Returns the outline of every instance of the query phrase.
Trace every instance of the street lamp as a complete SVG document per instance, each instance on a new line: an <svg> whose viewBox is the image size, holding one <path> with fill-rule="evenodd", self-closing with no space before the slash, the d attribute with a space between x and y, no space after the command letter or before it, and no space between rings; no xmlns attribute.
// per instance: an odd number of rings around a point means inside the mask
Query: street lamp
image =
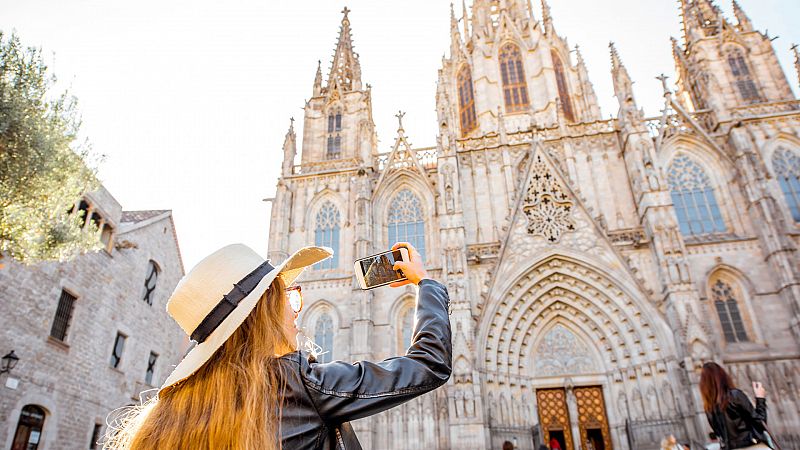
<svg viewBox="0 0 800 450"><path fill-rule="evenodd" d="M20 358L15 354L14 349L0 359L2 359L2 366L0 366L0 374L10 372L16 365Z"/></svg>

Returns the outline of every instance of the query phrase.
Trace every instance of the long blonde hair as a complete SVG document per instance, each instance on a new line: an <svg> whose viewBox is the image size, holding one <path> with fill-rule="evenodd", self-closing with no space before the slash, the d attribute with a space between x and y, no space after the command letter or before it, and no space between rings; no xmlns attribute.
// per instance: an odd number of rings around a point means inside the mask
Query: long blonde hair
<svg viewBox="0 0 800 450"><path fill-rule="evenodd" d="M281 277L277 277L245 321L211 358L191 377L165 390L156 398L126 413L117 427L111 426L104 448L117 450L166 449L280 449L279 429L285 379L279 371L279 365L274 363L277 356L293 351L296 345L289 341L284 331L285 287Z"/></svg>

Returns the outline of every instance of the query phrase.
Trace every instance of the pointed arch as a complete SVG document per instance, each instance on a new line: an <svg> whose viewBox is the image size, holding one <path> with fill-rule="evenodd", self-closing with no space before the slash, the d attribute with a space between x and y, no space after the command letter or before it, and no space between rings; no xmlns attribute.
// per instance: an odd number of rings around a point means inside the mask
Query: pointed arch
<svg viewBox="0 0 800 450"><path fill-rule="evenodd" d="M333 347L333 321L331 317L327 312L323 312L317 319L314 330L314 342L323 349L319 359L320 362L325 363L329 362L333 359L331 355Z"/></svg>
<svg viewBox="0 0 800 450"><path fill-rule="evenodd" d="M471 132L477 128L477 120L471 70L468 64L464 63L457 73L457 88L458 92L460 128L462 137L466 137Z"/></svg>
<svg viewBox="0 0 800 450"><path fill-rule="evenodd" d="M709 309L716 317L716 323L723 339L726 344L758 341L758 335L751 306L750 298L752 294L749 282L745 275L738 270L725 265L717 265L709 274L707 280L707 296L710 302Z"/></svg>
<svg viewBox="0 0 800 450"><path fill-rule="evenodd" d="M421 256L425 259L426 255L425 217L420 199L412 190L407 188L401 190L394 195L389 205L387 218L388 238L388 243L401 242L409 242L417 249Z"/></svg>
<svg viewBox="0 0 800 450"><path fill-rule="evenodd" d="M324 299L318 299L302 311L298 320L305 335L321 348L319 355L317 355L317 360L321 362L330 362L333 358L336 348L336 333L340 328L341 320L341 316L335 305Z"/></svg>
<svg viewBox="0 0 800 450"><path fill-rule="evenodd" d="M397 350L397 354L401 355L405 354L410 344L412 336L415 316L415 298L411 295L404 294L397 299L391 309L389 317L395 331L394 336L394 346Z"/></svg>
<svg viewBox="0 0 800 450"><path fill-rule="evenodd" d="M569 122L575 122L575 116L573 108L568 84L563 64L561 59L555 49L551 49L551 56L553 63L554 71L559 98L564 115Z"/></svg>
<svg viewBox="0 0 800 450"><path fill-rule="evenodd" d="M438 257L434 247L436 240L432 238L438 230L438 225L436 215L436 200L434 188L430 184L422 175L414 171L404 170L391 173L381 180L375 190L372 197L373 211L373 217L376 233L374 237L376 248L389 248L395 243L389 241L389 219L392 203L400 192L404 190L409 190L418 197L424 224L425 252L424 256L428 263L435 264Z"/></svg>
<svg viewBox="0 0 800 450"><path fill-rule="evenodd" d="M714 187L704 167L692 157L685 153L677 153L669 165L667 171L667 179L679 226L681 233L686 236L720 233L726 232L727 228L718 203Z"/></svg>
<svg viewBox="0 0 800 450"><path fill-rule="evenodd" d="M328 270L338 268L341 230L343 222L339 198L333 191L326 190L319 193L311 202L308 210L307 225L307 229L310 233L309 240L313 239L314 245L331 247L335 252L332 257L314 265L313 270Z"/></svg>
<svg viewBox="0 0 800 450"><path fill-rule="evenodd" d="M795 222L800 222L800 151L787 145L778 145L772 153L771 165L774 174L782 191L784 200L789 211L790 215Z"/></svg>
<svg viewBox="0 0 800 450"><path fill-rule="evenodd" d="M500 47L498 55L505 108L507 113L525 112L530 108L530 104L522 56L519 46L512 42L507 42Z"/></svg>
<svg viewBox="0 0 800 450"><path fill-rule="evenodd" d="M594 347L592 339L587 337L576 327L562 317L555 317L551 323L541 327L542 331L533 345L533 350L531 354L532 372L536 377L560 376L596 373L602 372L603 366L601 362L596 360L595 355L601 355L600 351Z"/></svg>

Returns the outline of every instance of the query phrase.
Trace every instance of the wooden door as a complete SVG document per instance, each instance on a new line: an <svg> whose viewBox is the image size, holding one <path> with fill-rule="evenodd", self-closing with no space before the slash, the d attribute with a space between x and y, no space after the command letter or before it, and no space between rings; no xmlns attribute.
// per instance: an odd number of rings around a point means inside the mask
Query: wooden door
<svg viewBox="0 0 800 450"><path fill-rule="evenodd" d="M610 435L602 389L599 385L589 387L575 387L573 391L576 399L578 415L578 422L580 433L580 439L582 450L613 450Z"/></svg>
<svg viewBox="0 0 800 450"><path fill-rule="evenodd" d="M550 448L551 440L556 439L559 443L561 450L574 450L572 439L570 422L566 399L566 394L564 388L558 388L554 389L540 389L536 391L540 425L544 444Z"/></svg>

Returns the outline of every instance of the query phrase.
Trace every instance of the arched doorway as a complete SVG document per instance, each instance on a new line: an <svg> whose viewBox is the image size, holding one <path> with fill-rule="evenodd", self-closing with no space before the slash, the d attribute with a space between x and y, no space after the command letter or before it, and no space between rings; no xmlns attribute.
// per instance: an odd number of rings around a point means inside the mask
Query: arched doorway
<svg viewBox="0 0 800 450"><path fill-rule="evenodd" d="M12 445L11 450L34 450L38 449L41 437L46 414L44 409L36 405L28 405L23 407L21 412Z"/></svg>

